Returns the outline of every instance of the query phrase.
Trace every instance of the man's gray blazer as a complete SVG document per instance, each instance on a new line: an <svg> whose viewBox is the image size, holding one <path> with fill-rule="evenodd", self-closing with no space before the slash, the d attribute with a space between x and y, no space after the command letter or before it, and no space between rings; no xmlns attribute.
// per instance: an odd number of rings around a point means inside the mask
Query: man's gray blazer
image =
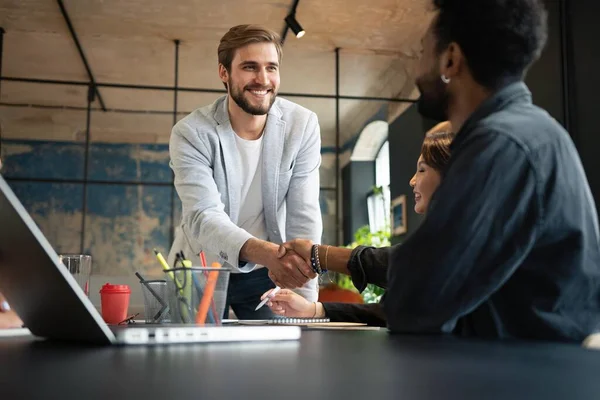
<svg viewBox="0 0 600 400"><path fill-rule="evenodd" d="M241 203L241 165L227 107L227 95L208 106L196 110L178 122L173 128L170 140L170 165L174 172L176 190L183 204L182 221L175 234L175 239L168 258L171 265L178 250L195 256L194 265L201 250L233 268L235 272L250 272L256 266L249 263L238 269L239 252L243 245L252 235L237 226ZM280 243L297 238L309 239L316 243L321 243L322 221L319 202L319 174L321 142L319 124L315 113L285 99L277 98L269 112L263 136L262 189L264 213L269 242ZM317 278L296 291L311 301L317 301Z"/></svg>

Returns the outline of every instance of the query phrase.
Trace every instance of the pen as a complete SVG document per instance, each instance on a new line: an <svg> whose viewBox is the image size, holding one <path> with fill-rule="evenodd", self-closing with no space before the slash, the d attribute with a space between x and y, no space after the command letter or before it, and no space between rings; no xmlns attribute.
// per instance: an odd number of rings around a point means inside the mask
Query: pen
<svg viewBox="0 0 600 400"><path fill-rule="evenodd" d="M197 277L195 273L190 271L185 271L187 275L192 281L194 285L197 294L201 299L203 295L203 291ZM218 320L216 320L216 312L213 300L211 300L212 309L209 309L207 315L206 320L210 323L218 323ZM176 254L182 266L186 268L192 268L192 262L185 258L183 251ZM195 306L194 311L197 315L198 310ZM194 298L190 292L190 298Z"/></svg>
<svg viewBox="0 0 600 400"><path fill-rule="evenodd" d="M266 298L259 303L255 310L256 311L263 307L271 298L275 296L275 295L281 288L278 286L276 286Z"/></svg>
<svg viewBox="0 0 600 400"><path fill-rule="evenodd" d="M213 300L213 296L219 273L217 269L209 272L209 276L208 277L203 295L198 308L198 312L196 315L196 323L201 325L205 323L206 319L210 306L210 305ZM216 262L212 264L212 268L219 269L222 266Z"/></svg>

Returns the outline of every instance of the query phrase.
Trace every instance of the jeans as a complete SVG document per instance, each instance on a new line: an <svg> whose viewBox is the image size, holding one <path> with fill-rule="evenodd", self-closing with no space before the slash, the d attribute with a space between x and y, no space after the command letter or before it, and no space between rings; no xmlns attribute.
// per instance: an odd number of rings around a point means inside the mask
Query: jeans
<svg viewBox="0 0 600 400"><path fill-rule="evenodd" d="M242 273L230 274L228 289L227 301L224 318L228 318L229 305L232 308L238 319L271 319L276 315L270 311L266 303L260 310L253 311L260 302L260 297L267 291L275 287L275 285L268 276L268 269L264 267L248 273Z"/></svg>

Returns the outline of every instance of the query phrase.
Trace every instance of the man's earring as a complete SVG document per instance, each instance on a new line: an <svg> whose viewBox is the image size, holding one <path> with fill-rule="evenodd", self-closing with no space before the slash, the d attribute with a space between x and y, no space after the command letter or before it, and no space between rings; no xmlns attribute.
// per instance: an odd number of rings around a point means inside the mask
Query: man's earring
<svg viewBox="0 0 600 400"><path fill-rule="evenodd" d="M451 79L446 77L443 73L441 76L441 80L446 84L450 83Z"/></svg>

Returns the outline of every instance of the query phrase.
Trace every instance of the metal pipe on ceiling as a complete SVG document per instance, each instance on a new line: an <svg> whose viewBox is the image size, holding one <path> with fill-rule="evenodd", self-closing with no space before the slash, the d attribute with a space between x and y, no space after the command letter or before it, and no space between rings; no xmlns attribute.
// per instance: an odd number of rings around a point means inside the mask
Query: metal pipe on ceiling
<svg viewBox="0 0 600 400"><path fill-rule="evenodd" d="M103 110L106 111L106 107L104 102L99 91L93 74L78 37L75 31L70 18L62 0L56 0L70 32L71 36L74 41L80 56L83 62L89 78L92 85L93 85L100 104Z"/></svg>
<svg viewBox="0 0 600 400"><path fill-rule="evenodd" d="M87 100L86 125L84 154L83 183L82 206L82 215L80 239L80 254L84 254L85 250L85 234L87 210L87 198L89 171L90 136L91 118L91 105L95 99L95 95L98 91L91 83L88 89Z"/></svg>
<svg viewBox="0 0 600 400"><path fill-rule="evenodd" d="M335 48L335 90L336 94L335 107L335 114L336 120L335 124L336 128L336 142L335 151L336 149L335 166L336 210L335 214L336 218L336 245L340 245L340 117L339 119L340 113L340 81L339 77L340 73L339 52L340 48Z"/></svg>
<svg viewBox="0 0 600 400"><path fill-rule="evenodd" d="M5 31L1 26L0 28L0 102L1 100L1 85L2 69L3 53L3 49L4 35ZM0 169L2 166L2 128L0 124Z"/></svg>
<svg viewBox="0 0 600 400"><path fill-rule="evenodd" d="M417 99L401 98L391 98L368 96L333 95L321 94L298 93L286 92L281 92L277 94L284 97L318 98L325 99L355 100L372 101L392 102L401 103L415 103ZM88 86L89 82L66 80L54 80L17 77L1 77L0 79L6 81L29 83L52 84L63 85ZM143 85L108 83L97 82L95 86L128 89L153 90L162 91L172 91L176 89L171 86L151 85ZM228 93L223 89L212 89L200 88L178 87L177 90L181 92L209 93L224 94Z"/></svg>
<svg viewBox="0 0 600 400"><path fill-rule="evenodd" d="M178 105L178 87L179 65L179 52L180 40L174 40L175 47L174 62L174 95L173 118L173 126L177 123ZM169 229L169 243L174 243L174 236L176 197L176 192L174 184L174 173L172 170L171 177L172 181L171 190L171 223Z"/></svg>

